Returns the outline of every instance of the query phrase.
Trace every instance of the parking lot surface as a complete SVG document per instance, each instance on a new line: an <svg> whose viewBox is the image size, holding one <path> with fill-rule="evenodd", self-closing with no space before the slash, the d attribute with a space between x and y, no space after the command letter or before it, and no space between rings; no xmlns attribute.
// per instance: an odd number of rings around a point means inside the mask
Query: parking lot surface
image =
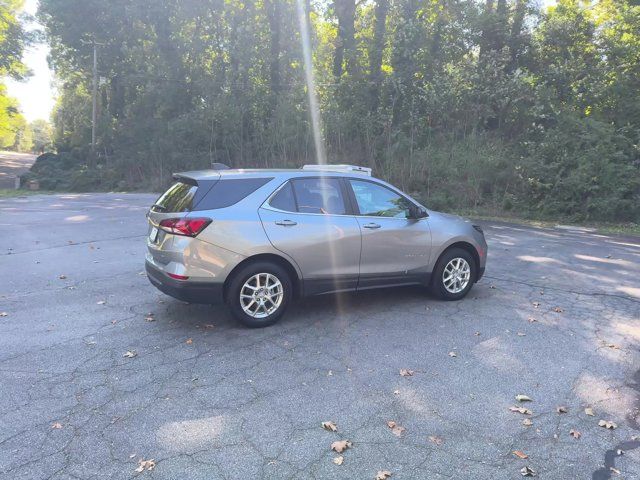
<svg viewBox="0 0 640 480"><path fill-rule="evenodd" d="M640 478L640 238L599 235L573 228L546 229L484 222L490 248L486 274L465 300L451 303L436 300L418 288L379 290L361 294L316 297L299 302L277 326L252 331L236 324L222 306L187 305L159 293L144 276L145 212L156 196L141 194L72 194L0 199L0 426L0 478L5 479L277 479L371 479L386 469L394 479L517 479L526 466L545 479ZM333 441L348 440L352 446L340 455L330 449ZM336 422L337 433L321 428L324 421ZM517 401L516 395L526 395L531 401Z"/></svg>

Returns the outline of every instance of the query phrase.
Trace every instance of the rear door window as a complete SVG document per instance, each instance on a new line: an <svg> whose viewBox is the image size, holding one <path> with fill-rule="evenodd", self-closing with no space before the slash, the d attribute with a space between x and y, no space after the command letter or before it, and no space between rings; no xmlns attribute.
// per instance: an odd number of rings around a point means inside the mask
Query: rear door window
<svg viewBox="0 0 640 480"><path fill-rule="evenodd" d="M340 180L335 178L318 177L320 178L304 178L292 180L295 197L299 213L329 214L342 215L346 214L346 207Z"/></svg>

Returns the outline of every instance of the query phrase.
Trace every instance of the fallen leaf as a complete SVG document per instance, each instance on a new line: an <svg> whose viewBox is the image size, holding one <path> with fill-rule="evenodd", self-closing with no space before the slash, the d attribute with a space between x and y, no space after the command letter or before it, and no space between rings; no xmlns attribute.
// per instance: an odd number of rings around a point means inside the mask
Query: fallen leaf
<svg viewBox="0 0 640 480"><path fill-rule="evenodd" d="M429 436L428 439L433 443L438 446L440 446L444 443L444 439L440 437L436 436Z"/></svg>
<svg viewBox="0 0 640 480"><path fill-rule="evenodd" d="M481 334L481 333L477 331L473 334L476 336L480 336Z"/></svg>
<svg viewBox="0 0 640 480"><path fill-rule="evenodd" d="M452 351L447 354L451 357L457 357L457 354L453 351Z"/></svg>
<svg viewBox="0 0 640 480"><path fill-rule="evenodd" d="M332 421L326 421L321 423L322 428L333 432L337 432L338 429L337 428L336 424Z"/></svg>
<svg viewBox="0 0 640 480"><path fill-rule="evenodd" d="M534 317L529 317L528 320L528 322L532 323L537 322L537 319L533 318Z"/></svg>
<svg viewBox="0 0 640 480"><path fill-rule="evenodd" d="M390 471L386 470L382 471L378 471L375 477L375 480L385 480L389 478L392 474Z"/></svg>
<svg viewBox="0 0 640 480"><path fill-rule="evenodd" d="M398 390L394 390L393 393L395 395L399 395L400 393L400 391Z"/></svg>
<svg viewBox="0 0 640 480"><path fill-rule="evenodd" d="M53 429L62 429L63 427L62 423L56 422L51 425L52 430Z"/></svg>
<svg viewBox="0 0 640 480"><path fill-rule="evenodd" d="M193 339L192 338L188 338L185 343L189 345L193 343Z"/></svg>
<svg viewBox="0 0 640 480"><path fill-rule="evenodd" d="M515 397L517 401L522 402L531 402L532 400L531 398L525 395L519 394Z"/></svg>
<svg viewBox="0 0 640 480"><path fill-rule="evenodd" d="M604 345L609 348L618 350L621 348L617 345L612 343L606 343L606 341Z"/></svg>
<svg viewBox="0 0 640 480"><path fill-rule="evenodd" d="M153 470L155 466L155 461L152 459L148 460L144 460L140 459L138 463L138 467L134 471L139 473L144 471L145 470L149 470L147 471Z"/></svg>
<svg viewBox="0 0 640 480"><path fill-rule="evenodd" d="M342 440L340 441L336 441L331 444L331 450L333 450L337 452L337 453L341 453L352 446L351 442L347 440Z"/></svg>
<svg viewBox="0 0 640 480"><path fill-rule="evenodd" d="M105 300L101 300L97 302L98 305L102 305L106 304L106 301Z"/></svg>
<svg viewBox="0 0 640 480"><path fill-rule="evenodd" d="M333 463L337 465L342 465L344 460L344 457L342 456L338 456L333 459Z"/></svg>
<svg viewBox="0 0 640 480"><path fill-rule="evenodd" d="M124 356L122 357L129 358L133 358L137 356L137 352L135 351L128 351L122 355Z"/></svg>
<svg viewBox="0 0 640 480"><path fill-rule="evenodd" d="M206 324L205 323L204 328L207 330L215 328L216 327L212 324Z"/></svg>
<svg viewBox="0 0 640 480"><path fill-rule="evenodd" d="M145 317L145 321L150 322L151 322L155 321L154 314L155 313L149 312Z"/></svg>
<svg viewBox="0 0 640 480"><path fill-rule="evenodd" d="M538 308L540 306L540 302L533 302L533 304L532 304L534 308Z"/></svg>
<svg viewBox="0 0 640 480"><path fill-rule="evenodd" d="M6 312L0 312L0 317L7 317L8 315L8 313Z"/></svg>
<svg viewBox="0 0 640 480"><path fill-rule="evenodd" d="M613 467L609 467L612 472L618 475L621 474L621 471Z"/></svg>
<svg viewBox="0 0 640 480"><path fill-rule="evenodd" d="M391 429L393 434L398 437L402 436L406 429L395 422L393 421L387 421L387 426Z"/></svg>
<svg viewBox="0 0 640 480"><path fill-rule="evenodd" d="M527 466L524 466L520 471L522 475L522 476L531 477L536 475L536 473L534 470Z"/></svg>
<svg viewBox="0 0 640 480"><path fill-rule="evenodd" d="M522 422L523 425L528 427L533 425L533 423L531 419L529 418L525 418Z"/></svg>
<svg viewBox="0 0 640 480"><path fill-rule="evenodd" d="M495 285L490 285L490 289L496 289Z"/></svg>
<svg viewBox="0 0 640 480"><path fill-rule="evenodd" d="M598 423L599 426L609 429L613 429L617 428L617 424L611 421L600 420Z"/></svg>
<svg viewBox="0 0 640 480"><path fill-rule="evenodd" d="M519 450L515 450L511 453L521 459L527 459L528 457L529 456L525 453Z"/></svg>
<svg viewBox="0 0 640 480"><path fill-rule="evenodd" d="M567 413L568 411L566 406L558 406L556 409L557 413L563 414L561 413Z"/></svg>
<svg viewBox="0 0 640 480"><path fill-rule="evenodd" d="M584 413L589 416L595 416L594 410L590 407L586 407L584 410Z"/></svg>
<svg viewBox="0 0 640 480"><path fill-rule="evenodd" d="M67 276L63 274L60 274L58 278L63 280L67 278Z"/></svg>
<svg viewBox="0 0 640 480"><path fill-rule="evenodd" d="M564 310L563 309L559 307L556 307L552 310L557 313L562 313Z"/></svg>
<svg viewBox="0 0 640 480"><path fill-rule="evenodd" d="M404 377L411 376L413 376L414 372L413 370L407 369L400 369L399 374Z"/></svg>
<svg viewBox="0 0 640 480"><path fill-rule="evenodd" d="M145 271L142 271L138 272L138 275L142 275L140 276L146 275L146 272Z"/></svg>
<svg viewBox="0 0 640 480"><path fill-rule="evenodd" d="M517 332L517 336L521 336L520 337L526 336L526 333L521 332Z"/></svg>
<svg viewBox="0 0 640 480"><path fill-rule="evenodd" d="M571 429L569 433L573 438L578 439L581 437L581 433L579 431Z"/></svg>
<svg viewBox="0 0 640 480"><path fill-rule="evenodd" d="M513 407L509 407L509 409L510 411L519 413L527 415L531 415L532 413L532 411L524 407L512 406Z"/></svg>

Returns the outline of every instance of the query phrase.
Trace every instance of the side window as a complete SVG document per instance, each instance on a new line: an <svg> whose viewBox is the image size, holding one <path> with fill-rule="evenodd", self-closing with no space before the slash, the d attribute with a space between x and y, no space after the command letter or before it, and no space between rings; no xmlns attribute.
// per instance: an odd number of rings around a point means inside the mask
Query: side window
<svg viewBox="0 0 640 480"><path fill-rule="evenodd" d="M321 178L304 178L292 180L294 190L298 208L298 212L303 213L330 214L339 214L341 215L346 213L345 203L339 179L333 178L319 177Z"/></svg>
<svg viewBox="0 0 640 480"><path fill-rule="evenodd" d="M381 185L366 181L353 180L349 180L354 193L360 214L366 216L372 216L406 218L410 216L410 204L407 199L393 191Z"/></svg>
<svg viewBox="0 0 640 480"><path fill-rule="evenodd" d="M287 182L270 200L269 205L277 209L290 212L296 212L297 210L291 182Z"/></svg>

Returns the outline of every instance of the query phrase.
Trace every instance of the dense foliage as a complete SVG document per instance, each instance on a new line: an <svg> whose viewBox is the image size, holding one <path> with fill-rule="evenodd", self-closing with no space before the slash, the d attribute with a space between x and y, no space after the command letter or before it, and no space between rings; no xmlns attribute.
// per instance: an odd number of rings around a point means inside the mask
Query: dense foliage
<svg viewBox="0 0 640 480"><path fill-rule="evenodd" d="M301 22L308 22L324 140L329 161L369 165L375 172L421 197L429 207L442 208L513 209L534 215L564 215L585 219L640 220L640 7L637 0L560 0L556 6L541 11L537 2L525 0L146 0L41 0L40 16L52 45L52 61L63 85L54 120L56 148L79 162L77 182L109 188L161 188L175 170L204 168L217 161L234 166L296 166L316 160L302 56ZM97 43L99 79L97 145L90 151L92 43ZM299 19L297 2L301 2L304 15Z"/></svg>
<svg viewBox="0 0 640 480"><path fill-rule="evenodd" d="M29 39L23 28L19 17L19 13L23 5L23 0L0 0L0 149L4 148L23 149L30 147L29 134L25 118L21 115L17 100L7 95L6 87L2 82L3 78L8 76L17 79L22 79L29 73L22 61L23 50Z"/></svg>

